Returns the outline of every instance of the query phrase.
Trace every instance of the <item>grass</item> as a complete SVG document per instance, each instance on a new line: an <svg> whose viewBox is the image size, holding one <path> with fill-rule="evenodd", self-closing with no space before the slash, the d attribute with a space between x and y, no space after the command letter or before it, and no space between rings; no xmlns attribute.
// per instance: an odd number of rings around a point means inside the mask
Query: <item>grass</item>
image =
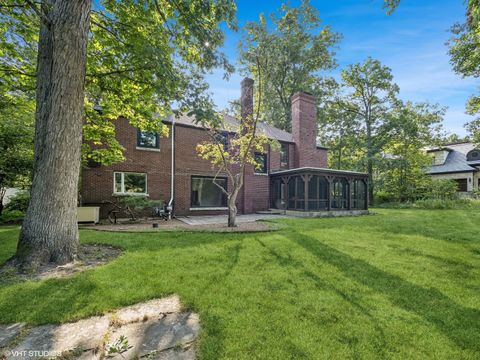
<svg viewBox="0 0 480 360"><path fill-rule="evenodd" d="M281 220L286 227L279 232L246 234L172 233L113 233L82 230L80 239L85 243L108 243L126 249L122 256L109 264L69 278L11 284L0 287L0 323L23 321L33 324L71 321L134 303L174 293L179 294L185 305L200 314L202 325L199 353L202 359L295 359L299 358L332 359L388 358L395 359L479 359L480 352L480 212L458 210L375 209L376 215L352 218ZM18 229L4 226L0 231L0 263L14 253Z"/></svg>

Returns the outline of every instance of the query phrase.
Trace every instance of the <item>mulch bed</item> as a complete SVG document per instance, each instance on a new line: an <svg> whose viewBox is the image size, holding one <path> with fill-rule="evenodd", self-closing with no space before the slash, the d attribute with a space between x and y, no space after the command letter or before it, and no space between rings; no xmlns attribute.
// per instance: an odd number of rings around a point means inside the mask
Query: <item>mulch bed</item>
<svg viewBox="0 0 480 360"><path fill-rule="evenodd" d="M86 245L81 245L79 251L77 260L72 263L60 266L52 264L46 264L39 267L35 272L19 273L13 261L8 261L4 266L0 267L0 283L10 283L29 280L37 280L63 277L87 270L97 266L105 264L118 257L121 253L121 249L109 245L97 244L90 244Z"/></svg>

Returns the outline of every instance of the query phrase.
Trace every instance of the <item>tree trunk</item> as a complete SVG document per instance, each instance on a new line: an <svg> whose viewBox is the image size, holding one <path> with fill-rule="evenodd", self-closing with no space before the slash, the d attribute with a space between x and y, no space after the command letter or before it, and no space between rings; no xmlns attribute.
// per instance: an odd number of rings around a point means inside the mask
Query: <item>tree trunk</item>
<svg viewBox="0 0 480 360"><path fill-rule="evenodd" d="M235 227L237 226L236 221L237 210L236 203L236 199L237 199L240 188L233 190L231 195L228 198L228 227Z"/></svg>
<svg viewBox="0 0 480 360"><path fill-rule="evenodd" d="M43 263L51 262L63 264L74 260L78 250L77 201L78 182L81 155L82 127L84 116L84 89L86 66L86 48L88 35L91 0L46 0L41 9L45 16L40 27L38 54L36 106L35 153L31 198L19 239L16 257L19 265L34 268Z"/></svg>

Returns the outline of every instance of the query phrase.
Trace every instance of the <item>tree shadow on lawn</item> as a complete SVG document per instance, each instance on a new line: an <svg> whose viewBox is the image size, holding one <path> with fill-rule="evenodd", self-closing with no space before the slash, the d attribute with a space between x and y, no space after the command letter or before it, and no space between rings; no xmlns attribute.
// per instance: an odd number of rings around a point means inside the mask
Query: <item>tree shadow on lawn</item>
<svg viewBox="0 0 480 360"><path fill-rule="evenodd" d="M319 259L336 267L346 276L384 295L394 304L423 318L432 324L461 348L480 352L480 311L462 306L456 303L436 289L422 287L411 283L399 277L383 271L360 259L356 259L329 246L313 238L298 233L291 236L292 240Z"/></svg>
<svg viewBox="0 0 480 360"><path fill-rule="evenodd" d="M332 284L327 282L306 267L304 262L302 262L294 258L289 254L283 255L268 246L261 240L257 239L261 246L272 256L273 256L279 265L285 268L292 267L301 271L302 275L310 280L315 286L315 288L331 291L348 303L357 311L368 319L377 333L378 334L377 338L372 340L373 346L382 359L385 355L386 342L385 339L385 334L377 319L373 316L367 308L358 302L353 294L349 294L336 287ZM349 338L345 336L338 340L347 344L351 349L354 354L356 354L358 350L356 347L358 340L357 338ZM326 322L323 318L321 322ZM333 321L337 321L336 317Z"/></svg>
<svg viewBox="0 0 480 360"><path fill-rule="evenodd" d="M323 219L315 218L296 220L287 220L287 224L294 225L294 221L304 222L303 226L307 227L311 230L317 229L322 230L339 228L355 232L384 233L421 236L437 241L439 240L459 244L477 245L480 252L480 243L478 235L480 219L477 214L467 213L457 210L400 210L394 213L373 213L370 215L354 217L325 218Z"/></svg>

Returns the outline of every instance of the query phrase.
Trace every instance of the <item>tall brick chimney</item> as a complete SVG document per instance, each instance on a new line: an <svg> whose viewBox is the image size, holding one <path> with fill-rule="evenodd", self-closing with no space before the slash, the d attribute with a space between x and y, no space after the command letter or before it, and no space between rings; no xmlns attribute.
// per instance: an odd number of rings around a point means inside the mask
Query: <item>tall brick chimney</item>
<svg viewBox="0 0 480 360"><path fill-rule="evenodd" d="M322 155L321 155L317 149L316 139L317 135L316 116L316 105L314 96L304 92L298 92L293 95L291 99L292 129L292 133L295 144L295 167L322 167L326 165Z"/></svg>
<svg viewBox="0 0 480 360"><path fill-rule="evenodd" d="M241 120L244 121L247 119L251 120L253 115L253 102L254 80L247 77L241 81L241 96L240 100L241 110Z"/></svg>

